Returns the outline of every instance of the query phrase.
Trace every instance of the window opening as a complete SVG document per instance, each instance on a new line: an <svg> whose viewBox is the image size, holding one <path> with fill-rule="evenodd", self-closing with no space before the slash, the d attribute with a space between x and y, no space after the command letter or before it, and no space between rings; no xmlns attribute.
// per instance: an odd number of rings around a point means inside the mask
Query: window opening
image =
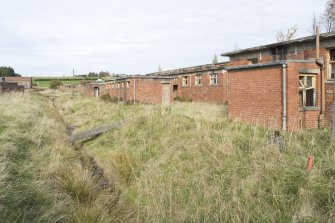
<svg viewBox="0 0 335 223"><path fill-rule="evenodd" d="M218 83L217 78L217 74L211 74L210 77L210 84L212 85L216 85Z"/></svg>
<svg viewBox="0 0 335 223"><path fill-rule="evenodd" d="M329 52L330 60L329 64L330 62L329 67L329 77L330 79L334 79L335 75L335 49L330 49Z"/></svg>
<svg viewBox="0 0 335 223"><path fill-rule="evenodd" d="M199 86L202 85L202 75L196 75L195 78L195 85Z"/></svg>
<svg viewBox="0 0 335 223"><path fill-rule="evenodd" d="M315 106L315 100L316 96L315 91L315 76L311 75L300 75L299 78L299 104L301 107L310 106Z"/></svg>
<svg viewBox="0 0 335 223"><path fill-rule="evenodd" d="M188 84L188 76L183 76L182 80L182 84L183 86L187 86Z"/></svg>

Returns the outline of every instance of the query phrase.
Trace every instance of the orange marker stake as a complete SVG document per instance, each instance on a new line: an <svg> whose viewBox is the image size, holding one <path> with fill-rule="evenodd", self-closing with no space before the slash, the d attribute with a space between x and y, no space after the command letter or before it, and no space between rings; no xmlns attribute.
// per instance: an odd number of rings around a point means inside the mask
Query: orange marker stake
<svg viewBox="0 0 335 223"><path fill-rule="evenodd" d="M308 156L307 159L307 171L311 171L312 170L313 160L312 156Z"/></svg>

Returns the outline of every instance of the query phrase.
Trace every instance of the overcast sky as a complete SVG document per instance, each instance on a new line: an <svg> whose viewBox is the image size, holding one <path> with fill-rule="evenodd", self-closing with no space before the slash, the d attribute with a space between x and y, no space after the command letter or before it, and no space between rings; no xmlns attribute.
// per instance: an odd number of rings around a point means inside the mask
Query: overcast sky
<svg viewBox="0 0 335 223"><path fill-rule="evenodd" d="M24 76L70 76L73 68L76 74L105 71L113 73L142 74L158 71L159 64L164 70L211 63L214 55L218 56L219 61L228 60L220 56L221 53L231 51L237 47L242 49L276 42L275 36L276 32L297 25L298 29L296 37L301 37L311 35L311 25L314 11L317 16L322 14L326 0L190 0L126 0L122 1L112 0L0 0L0 66L10 66Z"/></svg>

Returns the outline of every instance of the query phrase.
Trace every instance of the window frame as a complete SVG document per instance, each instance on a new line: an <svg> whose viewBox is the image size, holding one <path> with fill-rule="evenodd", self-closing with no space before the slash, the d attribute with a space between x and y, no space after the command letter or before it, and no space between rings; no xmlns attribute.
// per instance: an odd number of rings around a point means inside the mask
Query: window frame
<svg viewBox="0 0 335 223"><path fill-rule="evenodd" d="M200 74L196 75L195 76L195 86L202 86L202 75Z"/></svg>
<svg viewBox="0 0 335 223"><path fill-rule="evenodd" d="M174 84L173 87L172 91L173 89L173 93L179 92L178 91L178 85L176 84Z"/></svg>
<svg viewBox="0 0 335 223"><path fill-rule="evenodd" d="M188 86L188 81L189 83L188 79L188 76L182 76L182 86Z"/></svg>
<svg viewBox="0 0 335 223"><path fill-rule="evenodd" d="M256 57L254 58L249 58L248 61L249 66L250 65L254 64L258 64L259 62L258 58Z"/></svg>
<svg viewBox="0 0 335 223"><path fill-rule="evenodd" d="M218 85L218 74L216 73L211 73L210 76L210 85ZM214 81L215 79L215 83Z"/></svg>
<svg viewBox="0 0 335 223"><path fill-rule="evenodd" d="M299 103L299 107L312 107L316 106L316 75L308 74L299 74ZM310 91L308 90L313 90L313 101L312 105L306 105L307 101L307 91ZM312 79L311 86L308 86L308 77L311 77ZM300 95L302 91L302 101L300 98L301 97ZM301 76L303 79L303 81L300 80ZM300 101L301 102L303 103L300 104Z"/></svg>
<svg viewBox="0 0 335 223"><path fill-rule="evenodd" d="M331 48L329 49L328 50L328 56L329 60L328 69L328 74L327 79L332 80L334 79L335 75L335 48ZM332 76L332 74L332 67L334 67L334 71ZM334 54L333 57L334 57L332 61L332 53Z"/></svg>

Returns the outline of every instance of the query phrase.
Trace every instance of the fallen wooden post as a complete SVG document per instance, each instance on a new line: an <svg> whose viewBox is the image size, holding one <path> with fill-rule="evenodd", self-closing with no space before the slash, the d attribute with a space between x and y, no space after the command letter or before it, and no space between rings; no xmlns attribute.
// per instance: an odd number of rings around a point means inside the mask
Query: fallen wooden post
<svg viewBox="0 0 335 223"><path fill-rule="evenodd" d="M89 138L96 136L105 132L107 132L122 125L122 124L131 120L133 119L125 119L123 120L118 121L111 123L113 124L105 125L104 125L100 127L89 130L72 135L68 137L65 141L68 142L73 142L84 139Z"/></svg>

